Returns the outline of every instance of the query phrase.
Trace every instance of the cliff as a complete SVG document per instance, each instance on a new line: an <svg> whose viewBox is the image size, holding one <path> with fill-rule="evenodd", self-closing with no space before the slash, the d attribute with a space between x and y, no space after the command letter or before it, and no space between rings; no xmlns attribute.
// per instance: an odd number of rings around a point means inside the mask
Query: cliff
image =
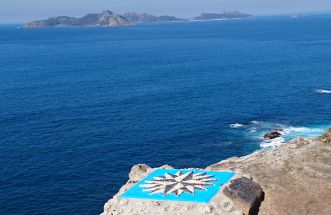
<svg viewBox="0 0 331 215"><path fill-rule="evenodd" d="M28 23L24 26L27 28L55 27L85 26L109 27L118 26L124 26L139 23L164 22L182 21L184 20L171 16L156 16L144 13L143 14L131 13L127 13L122 15L113 13L113 12L107 10L97 14L89 14L80 18L78 18L63 16L54 17L43 20L39 20Z"/></svg>
<svg viewBox="0 0 331 215"><path fill-rule="evenodd" d="M258 151L250 155L239 158L234 157L209 166L205 170L214 171L236 171L236 176L231 181L224 185L214 198L208 204L201 204L186 202L179 202L130 199L124 199L119 196L154 170L156 170L146 165L137 165L133 167L129 176L129 180L112 199L105 204L103 215L141 214L179 214L186 215L193 214L197 215L202 214L215 214L213 215L235 214L290 215L309 214L330 215L331 207L329 203L331 198L331 146L328 142L331 130L319 139L299 139L280 146L272 150L264 151ZM160 168L173 168L169 166L164 166Z"/></svg>

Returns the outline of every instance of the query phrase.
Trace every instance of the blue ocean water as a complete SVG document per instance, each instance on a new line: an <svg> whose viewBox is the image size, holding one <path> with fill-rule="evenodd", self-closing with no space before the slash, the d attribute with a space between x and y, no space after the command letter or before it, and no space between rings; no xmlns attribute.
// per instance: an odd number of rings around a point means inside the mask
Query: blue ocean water
<svg viewBox="0 0 331 215"><path fill-rule="evenodd" d="M98 214L102 212L103 204L116 193L122 184L126 182L131 166L138 163L145 163L152 166L169 164L178 168L195 167L204 167L232 156L243 156L261 148L259 136L274 127L281 127L288 131L287 137L318 135L331 124L330 110L331 106L331 73L331 16L308 16L296 19L285 17L263 17L241 20L142 25L114 28L78 28L24 29L11 25L0 26L0 214Z"/></svg>

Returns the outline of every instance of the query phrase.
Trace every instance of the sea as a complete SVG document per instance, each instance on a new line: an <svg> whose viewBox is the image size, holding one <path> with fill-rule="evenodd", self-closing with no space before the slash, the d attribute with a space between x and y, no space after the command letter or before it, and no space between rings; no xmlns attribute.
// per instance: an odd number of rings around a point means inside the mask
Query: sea
<svg viewBox="0 0 331 215"><path fill-rule="evenodd" d="M111 198L128 179L128 174L133 165L141 163L156 167L166 164L179 168L202 168L233 156L243 156L258 150L268 150L298 137L315 137L322 134L331 124L331 15L309 15L296 18L284 16L257 17L246 19L194 22L151 24L109 28L97 28L89 27L26 29L19 25L0 25L0 215L30 214L68 214L89 215L102 213L104 203ZM272 141L264 141L262 135L275 129L282 132L282 137Z"/></svg>

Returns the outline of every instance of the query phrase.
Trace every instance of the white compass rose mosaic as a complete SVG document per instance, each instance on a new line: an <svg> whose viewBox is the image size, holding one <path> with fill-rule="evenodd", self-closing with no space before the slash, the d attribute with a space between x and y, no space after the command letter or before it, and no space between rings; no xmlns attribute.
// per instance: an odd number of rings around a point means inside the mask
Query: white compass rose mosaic
<svg viewBox="0 0 331 215"><path fill-rule="evenodd" d="M159 169L158 169L136 184L123 194L122 193L121 198L133 198L157 200L182 201L204 203L208 203L217 193L221 189L222 185L228 182L235 174L234 172L226 172L194 170Z"/></svg>

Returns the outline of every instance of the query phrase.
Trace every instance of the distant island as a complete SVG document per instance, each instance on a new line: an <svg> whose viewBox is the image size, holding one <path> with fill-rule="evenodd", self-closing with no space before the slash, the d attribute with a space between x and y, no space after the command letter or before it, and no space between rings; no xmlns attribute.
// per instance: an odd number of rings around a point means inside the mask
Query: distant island
<svg viewBox="0 0 331 215"><path fill-rule="evenodd" d="M217 13L203 13L199 16L193 18L193 20L215 20L226 19L230 19L247 18L251 17L253 16L249 14L245 14L235 10L236 11L224 11L224 12L219 14Z"/></svg>
<svg viewBox="0 0 331 215"><path fill-rule="evenodd" d="M109 10L105 10L100 13L96 14L89 14L79 18L72 17L66 16L61 16L53 17L43 20L37 20L26 24L25 27L28 28L56 27L66 27L83 26L106 27L125 26L132 25L140 23L152 23L173 22L190 21L187 19L183 19L172 16L162 15L164 16L157 16L145 13L134 13L134 12L122 14L117 14ZM193 20L206 20L223 19L246 18L251 17L251 15L243 14L238 11L232 11L230 12L224 12L220 14L212 13L204 13L199 16L193 18Z"/></svg>
<svg viewBox="0 0 331 215"><path fill-rule="evenodd" d="M124 26L131 25L139 23L148 23L165 22L184 21L184 19L177 18L172 16L156 16L144 13L141 14L135 13L116 14L111 11L107 10L97 14L89 14L79 18L64 16L53 17L43 20L39 20L31 22L26 24L25 27L30 28L53 27L59 27L82 26L90 26L103 27Z"/></svg>

